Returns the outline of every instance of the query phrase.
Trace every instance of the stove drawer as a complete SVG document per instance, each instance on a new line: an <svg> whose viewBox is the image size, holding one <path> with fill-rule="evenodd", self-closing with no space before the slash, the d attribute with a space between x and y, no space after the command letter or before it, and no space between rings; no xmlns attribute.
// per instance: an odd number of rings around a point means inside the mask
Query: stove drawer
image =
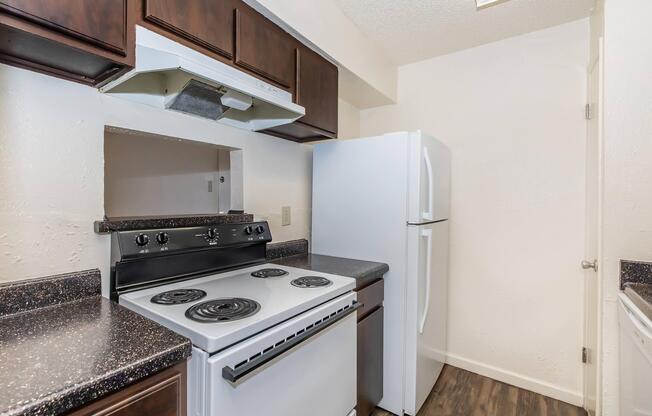
<svg viewBox="0 0 652 416"><path fill-rule="evenodd" d="M274 416L345 416L350 414L356 403L356 314L354 308L355 293L349 293L313 309L267 331L207 359L205 392L206 416L232 415L251 416L265 415ZM273 352L277 347L280 354ZM290 345L290 350L283 349Z"/></svg>

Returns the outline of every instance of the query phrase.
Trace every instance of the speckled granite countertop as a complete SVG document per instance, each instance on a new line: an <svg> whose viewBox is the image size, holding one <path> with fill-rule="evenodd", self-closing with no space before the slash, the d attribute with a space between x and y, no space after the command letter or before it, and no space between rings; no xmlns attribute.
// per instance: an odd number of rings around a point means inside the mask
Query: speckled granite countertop
<svg viewBox="0 0 652 416"><path fill-rule="evenodd" d="M106 218L100 221L95 221L94 226L95 232L101 234L117 231L133 230L159 228L170 228L187 227L220 224L232 224L248 222L252 222L254 218L252 214L240 213L242 214L214 214L192 215L166 216Z"/></svg>
<svg viewBox="0 0 652 416"><path fill-rule="evenodd" d="M58 415L81 406L180 362L190 356L191 344L189 340L99 295L100 279L98 270L35 280L33 285L29 282L0 285L0 303L19 301L0 309L11 312L0 317L0 415ZM59 287L65 302L55 295L43 300L44 288ZM33 289L34 302L27 302L29 291ZM80 278L86 279L85 284L80 284Z"/></svg>
<svg viewBox="0 0 652 416"><path fill-rule="evenodd" d="M632 301L648 318L652 319L652 263L650 262L627 260L620 260L620 286L623 291Z"/></svg>
<svg viewBox="0 0 652 416"><path fill-rule="evenodd" d="M362 288L378 278L382 278L385 273L389 270L389 266L384 263L366 261L344 258L322 255L306 253L302 254L295 254L290 256L277 258L270 258L271 263L287 266L351 277L356 279L356 289ZM305 246L307 250L307 242Z"/></svg>

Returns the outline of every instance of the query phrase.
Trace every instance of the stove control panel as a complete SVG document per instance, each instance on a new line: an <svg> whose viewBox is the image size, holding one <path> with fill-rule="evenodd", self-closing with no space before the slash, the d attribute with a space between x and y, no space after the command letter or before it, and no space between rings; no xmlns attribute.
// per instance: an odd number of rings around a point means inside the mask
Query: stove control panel
<svg viewBox="0 0 652 416"><path fill-rule="evenodd" d="M122 258L137 257L208 248L217 248L251 244L263 244L271 241L272 237L267 222L256 222L254 223L211 225L207 226L161 229L125 231L115 232L113 238L117 240Z"/></svg>

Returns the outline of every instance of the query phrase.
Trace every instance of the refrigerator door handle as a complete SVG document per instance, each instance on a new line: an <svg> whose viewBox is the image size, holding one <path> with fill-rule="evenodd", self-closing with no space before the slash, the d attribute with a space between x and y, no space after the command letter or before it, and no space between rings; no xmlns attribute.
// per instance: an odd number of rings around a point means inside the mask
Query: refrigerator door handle
<svg viewBox="0 0 652 416"><path fill-rule="evenodd" d="M428 181L427 191L428 193L428 205L427 210L422 212L423 219L428 220L433 220L433 189L432 191L433 183L433 173L432 166L427 148L424 147L422 151L424 164L425 164Z"/></svg>
<svg viewBox="0 0 652 416"><path fill-rule="evenodd" d="M419 333L423 334L424 329L429 309L430 297L430 289L432 254L432 228L422 230L421 235L422 237L426 238L427 242L426 269L426 274L425 297L424 306L421 317L419 321Z"/></svg>

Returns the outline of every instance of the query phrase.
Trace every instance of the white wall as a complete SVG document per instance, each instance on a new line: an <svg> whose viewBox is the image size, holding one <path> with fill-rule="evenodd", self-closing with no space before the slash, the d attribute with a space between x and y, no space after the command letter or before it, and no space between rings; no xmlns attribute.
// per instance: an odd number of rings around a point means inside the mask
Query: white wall
<svg viewBox="0 0 652 416"><path fill-rule="evenodd" d="M93 222L104 216L103 197L103 141L105 125L234 147L243 149L245 210L269 221L275 241L309 237L311 189L311 147L222 125L206 120L140 105L104 95L92 88L0 64L0 213L0 282L95 267L100 267L106 279L109 271L109 237L93 234ZM281 206L292 206L292 225L281 227Z"/></svg>
<svg viewBox="0 0 652 416"><path fill-rule="evenodd" d="M342 139L346 139L360 137L360 111L357 107L339 98L338 103L338 138Z"/></svg>
<svg viewBox="0 0 652 416"><path fill-rule="evenodd" d="M603 358L603 416L619 416L618 383L618 330L616 302L619 286L619 259L652 261L652 77L650 73L652 66L652 24L652 3L648 0L606 0L604 6L604 49L605 68L604 89L604 170L603 267L603 335L602 340Z"/></svg>
<svg viewBox="0 0 652 416"><path fill-rule="evenodd" d="M398 104L361 111L361 129L364 136L390 131L420 129L439 138L450 146L452 153L452 190L449 328L450 363L569 402L581 404L582 370L580 359L583 323L583 276L579 266L584 250L584 169L586 76L588 60L589 26L586 19L556 27L405 66L399 68Z"/></svg>

